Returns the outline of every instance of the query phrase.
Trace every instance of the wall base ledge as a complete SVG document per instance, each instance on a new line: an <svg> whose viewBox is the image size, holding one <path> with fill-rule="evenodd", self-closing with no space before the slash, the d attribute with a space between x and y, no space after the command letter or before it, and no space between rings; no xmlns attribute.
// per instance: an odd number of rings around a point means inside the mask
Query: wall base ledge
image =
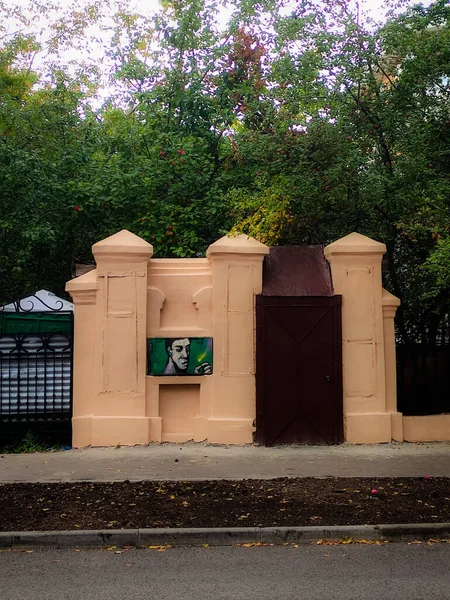
<svg viewBox="0 0 450 600"><path fill-rule="evenodd" d="M383 412L377 413L352 413L344 415L344 424L345 438L346 442L353 444L360 444L383 443L392 442L392 430L391 413Z"/></svg>
<svg viewBox="0 0 450 600"><path fill-rule="evenodd" d="M161 441L163 442L170 443L181 444L190 442L195 441L193 432L186 432L164 433L163 431Z"/></svg>
<svg viewBox="0 0 450 600"><path fill-rule="evenodd" d="M208 443L217 444L223 444L240 445L253 443L253 419L237 418L218 418L210 417L208 420Z"/></svg>
<svg viewBox="0 0 450 600"><path fill-rule="evenodd" d="M450 415L446 414L439 415L419 416L403 416L403 428L404 440L410 442L450 441Z"/></svg>
<svg viewBox="0 0 450 600"><path fill-rule="evenodd" d="M404 442L403 425L403 417L402 413L398 412L392 412L391 415L391 430L392 440L399 442Z"/></svg>
<svg viewBox="0 0 450 600"><path fill-rule="evenodd" d="M152 416L154 417L148 417L148 438L149 442L154 442L161 443L162 439L162 417Z"/></svg>
<svg viewBox="0 0 450 600"><path fill-rule="evenodd" d="M149 443L148 434L148 417L131 417L119 416L115 417L107 416L93 416L91 419L91 439L90 446L101 446L134 445L142 445Z"/></svg>
<svg viewBox="0 0 450 600"><path fill-rule="evenodd" d="M84 416L80 417L72 417L72 448L81 448L86 447L91 445L91 440L92 416Z"/></svg>

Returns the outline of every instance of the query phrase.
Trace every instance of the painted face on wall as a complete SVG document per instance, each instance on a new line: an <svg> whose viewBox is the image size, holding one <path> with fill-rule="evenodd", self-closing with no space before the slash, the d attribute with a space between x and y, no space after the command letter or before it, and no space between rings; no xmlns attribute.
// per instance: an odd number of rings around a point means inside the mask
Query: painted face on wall
<svg viewBox="0 0 450 600"><path fill-rule="evenodd" d="M182 371L185 371L188 367L189 362L190 346L190 342L188 338L181 339L176 339L172 342L171 346L167 349L168 353L176 367Z"/></svg>
<svg viewBox="0 0 450 600"><path fill-rule="evenodd" d="M207 375L211 375L213 371L213 342L212 338L205 338L195 337L191 338L183 337L173 338L147 338L147 374L155 376L165 375L172 376L181 375L179 376L193 375L200 376Z"/></svg>

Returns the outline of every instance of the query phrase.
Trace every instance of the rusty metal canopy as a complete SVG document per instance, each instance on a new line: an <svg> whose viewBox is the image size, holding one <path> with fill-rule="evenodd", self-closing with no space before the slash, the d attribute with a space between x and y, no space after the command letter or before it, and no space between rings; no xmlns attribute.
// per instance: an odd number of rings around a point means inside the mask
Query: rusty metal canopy
<svg viewBox="0 0 450 600"><path fill-rule="evenodd" d="M263 296L301 296L312 297L323 296L330 297L334 296L330 267L324 256L323 246L282 246L270 248L270 253L265 257L263 265Z"/></svg>

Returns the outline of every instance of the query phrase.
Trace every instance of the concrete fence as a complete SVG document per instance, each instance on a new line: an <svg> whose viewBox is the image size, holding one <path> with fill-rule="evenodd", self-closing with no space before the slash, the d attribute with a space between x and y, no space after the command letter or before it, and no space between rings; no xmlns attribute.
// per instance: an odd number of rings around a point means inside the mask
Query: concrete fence
<svg viewBox="0 0 450 600"><path fill-rule="evenodd" d="M245 235L222 238L210 246L204 259L152 259L153 246L124 230L92 246L97 268L69 282L67 288L75 303L73 414L73 447L145 444L151 442L182 442L190 440L226 444L252 443L255 426L255 295L262 291L262 263L270 248ZM397 412L394 319L399 300L381 288L381 262L386 246L354 232L327 247L324 253L331 266L335 294L342 294L343 403L345 440L352 443L372 443L403 439L405 430L410 440L427 438L427 422L421 417L404 417Z"/></svg>

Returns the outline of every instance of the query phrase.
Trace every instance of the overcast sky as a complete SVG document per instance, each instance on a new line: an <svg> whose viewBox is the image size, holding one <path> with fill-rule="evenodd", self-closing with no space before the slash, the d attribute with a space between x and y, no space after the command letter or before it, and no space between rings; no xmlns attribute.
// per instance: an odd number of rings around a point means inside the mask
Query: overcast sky
<svg viewBox="0 0 450 600"><path fill-rule="evenodd" d="M384 12L383 9L384 0L358 0L362 11L366 11L373 17L377 17L382 16ZM135 6L143 13L153 13L158 7L158 0L130 0L130 6ZM19 4L25 7L33 2L29 0L5 0L6 5L12 5ZM59 0L58 3L62 10L72 5L73 5L73 0ZM426 5L430 4L431 0L411 0L411 4L416 3L422 3ZM86 4L86 0L80 0L77 4L82 5ZM350 4L355 5L357 0L350 0ZM293 5L295 5L295 0L292 1Z"/></svg>
<svg viewBox="0 0 450 600"><path fill-rule="evenodd" d="M108 43L108 36L101 33L98 27L92 27L88 33L100 39L97 43L90 41L77 51L71 50L62 53L59 60L69 63L73 61L86 60L90 63L100 68L103 74L109 69L105 61L104 48ZM359 0L360 13L366 13L373 19L378 20L382 18L385 11L383 10L384 0ZM129 10L135 9L142 14L151 14L157 11L159 5L158 0L129 0ZM57 3L63 13L67 9L74 6L79 8L91 2L88 0L77 0L74 4L74 0L58 0ZM33 23L36 32L40 32L39 38L45 42L46 34L46 29L45 24L34 21ZM33 4L33 0L4 0L5 4L14 6L19 4L25 8ZM40 65L43 65L43 55L38 55L35 59L33 66L38 69ZM228 10L223 9L219 18L219 22L226 23ZM411 0L409 4L420 3L427 5L430 4L431 0L422 0L422 2L415 0ZM357 0L349 0L349 5L356 11ZM290 0L291 7L295 7L296 0ZM105 93L107 90L108 84L106 84Z"/></svg>

